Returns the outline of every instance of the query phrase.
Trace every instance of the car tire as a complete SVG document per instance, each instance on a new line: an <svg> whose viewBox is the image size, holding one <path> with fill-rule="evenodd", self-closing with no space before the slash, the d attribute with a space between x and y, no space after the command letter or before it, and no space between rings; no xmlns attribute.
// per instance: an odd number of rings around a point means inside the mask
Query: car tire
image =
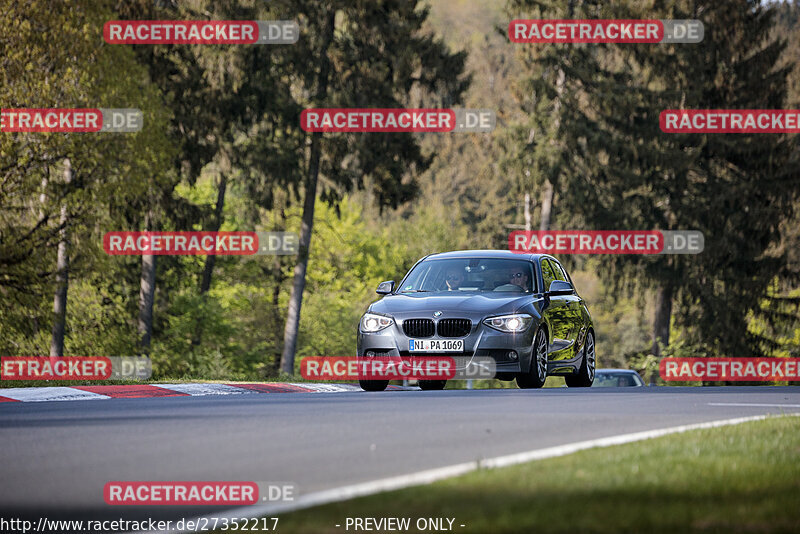
<svg viewBox="0 0 800 534"><path fill-rule="evenodd" d="M446 384L448 380L418 380L419 387L423 390L441 390L445 389Z"/></svg>
<svg viewBox="0 0 800 534"><path fill-rule="evenodd" d="M516 379L518 387L522 389L540 388L544 386L547 375L547 348L548 346L546 333L543 329L539 329L534 339L530 368L528 372L519 374Z"/></svg>
<svg viewBox="0 0 800 534"><path fill-rule="evenodd" d="M387 380L359 380L359 384L361 388L365 391L384 391L388 385L389 381Z"/></svg>
<svg viewBox="0 0 800 534"><path fill-rule="evenodd" d="M595 344L594 339L594 334L590 331L587 335L584 345L583 357L578 372L572 375L565 376L565 382L568 387L591 387L595 376L596 360Z"/></svg>

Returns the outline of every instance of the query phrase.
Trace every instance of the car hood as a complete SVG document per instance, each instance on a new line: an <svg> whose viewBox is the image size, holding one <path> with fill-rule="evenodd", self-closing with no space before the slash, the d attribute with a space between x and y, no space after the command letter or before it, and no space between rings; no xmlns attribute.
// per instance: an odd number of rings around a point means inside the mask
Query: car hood
<svg viewBox="0 0 800 534"><path fill-rule="evenodd" d="M441 311L443 317L452 316L461 314L480 315L511 313L527 308L535 299L531 294L519 295L511 295L500 293L481 293L453 294L442 292L430 293L396 294L388 295L371 305L369 311L377 313L395 316L400 315L407 317L411 315L423 314L427 317L434 312Z"/></svg>

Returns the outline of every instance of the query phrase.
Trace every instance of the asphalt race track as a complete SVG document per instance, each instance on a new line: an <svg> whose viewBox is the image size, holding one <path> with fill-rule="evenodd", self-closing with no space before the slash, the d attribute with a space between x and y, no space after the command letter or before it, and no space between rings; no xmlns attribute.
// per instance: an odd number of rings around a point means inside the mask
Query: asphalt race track
<svg viewBox="0 0 800 534"><path fill-rule="evenodd" d="M135 507L106 505L102 497L105 482L146 480L295 482L301 494L480 459L608 436L681 425L763 414L800 413L800 387L716 387L698 388L650 387L587 389L401 391L374 393L357 392L150 398L60 402L0 403L0 448L3 453L0 509L4 517L92 519L177 519L221 511L220 507Z"/></svg>

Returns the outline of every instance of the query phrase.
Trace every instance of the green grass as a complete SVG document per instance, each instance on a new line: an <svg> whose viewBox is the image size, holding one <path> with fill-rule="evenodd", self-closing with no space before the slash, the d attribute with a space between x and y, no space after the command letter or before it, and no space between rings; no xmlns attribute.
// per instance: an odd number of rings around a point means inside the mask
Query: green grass
<svg viewBox="0 0 800 534"><path fill-rule="evenodd" d="M714 532L727 533L800 532L800 418L787 416L733 426L687 432L631 444L589 450L561 457L495 470L484 470L425 486L406 489L286 514L280 517L279 530L285 533L343 533L346 517L410 517L412 528L407 532L418 532L413 525L419 517L455 517L454 532L484 533L669 532Z"/></svg>

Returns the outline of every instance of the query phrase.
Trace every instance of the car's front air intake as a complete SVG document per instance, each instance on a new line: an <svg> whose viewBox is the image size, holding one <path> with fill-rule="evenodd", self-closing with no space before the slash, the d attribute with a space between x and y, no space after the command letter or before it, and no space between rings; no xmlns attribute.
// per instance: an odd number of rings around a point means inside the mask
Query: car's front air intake
<svg viewBox="0 0 800 534"><path fill-rule="evenodd" d="M404 333L409 337L415 338L433 337L435 329L433 320L429 319L405 319L402 325Z"/></svg>
<svg viewBox="0 0 800 534"><path fill-rule="evenodd" d="M439 337L465 337L470 333L472 325L471 320L467 319L443 319L438 322L437 328Z"/></svg>

